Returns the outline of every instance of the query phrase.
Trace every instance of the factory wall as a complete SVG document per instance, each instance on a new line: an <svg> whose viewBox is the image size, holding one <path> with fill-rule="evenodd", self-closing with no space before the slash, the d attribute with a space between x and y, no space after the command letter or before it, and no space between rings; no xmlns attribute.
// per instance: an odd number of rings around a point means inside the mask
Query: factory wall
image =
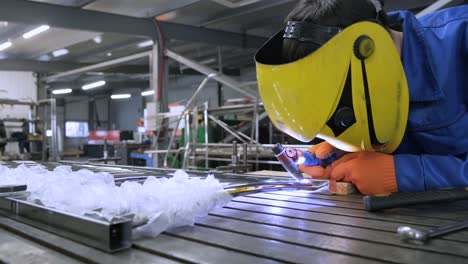
<svg viewBox="0 0 468 264"><path fill-rule="evenodd" d="M111 112L110 119L111 125L111 129L124 130L131 130L136 131L137 127L137 121L143 117L143 106L141 93L142 89L120 89L114 93L123 94L128 93L132 95L131 99L111 100L110 106Z"/></svg>
<svg viewBox="0 0 468 264"><path fill-rule="evenodd" d="M59 115L59 111L63 111L64 120L60 122L57 119L57 125L62 127L62 131L65 131L65 121L88 121L88 102L89 98L86 96L74 97L65 97L65 103L63 108L57 108L58 114ZM62 133L64 145L63 150L74 150L78 149L82 145L87 143L87 138L72 138L66 137L65 132Z"/></svg>
<svg viewBox="0 0 468 264"><path fill-rule="evenodd" d="M133 96L129 99L115 100L111 100L109 95L74 97L67 98L65 105L65 121L89 121L89 126L90 130L137 130L137 120L143 117L143 110L145 107L145 103L153 101L153 96L142 97L140 92L149 88L142 87L141 88L119 89L112 92L116 94L129 93ZM178 102L184 106L188 100L193 94L205 77L200 75L186 75L184 76L171 76L168 82L168 86L167 94L169 103ZM196 101L197 105L201 105L208 100L210 107L218 107L218 85L216 81L210 80L199 95ZM68 150L77 149L88 141L87 139L65 138L64 139L64 150ZM255 68L250 68L242 71L242 75L234 78L242 82L255 80ZM246 97L243 95L227 87L223 89L224 99ZM112 87L107 87L103 89L112 90ZM64 122L60 126L65 127ZM99 117L99 125L97 120Z"/></svg>
<svg viewBox="0 0 468 264"><path fill-rule="evenodd" d="M184 76L170 76L168 87L168 102L171 103L178 102L181 104L185 104L193 94L205 77L200 75L186 75ZM205 86L202 91L198 96L196 102L197 105L201 105L206 101L208 101L210 107L218 107L218 83L211 79ZM256 80L255 73L255 68L246 68L241 71L241 76L233 77L235 79L241 82L248 82ZM223 87L223 99L246 97L244 95L228 87ZM147 96L144 101L152 101L152 96Z"/></svg>
<svg viewBox="0 0 468 264"><path fill-rule="evenodd" d="M185 105L190 98L203 80L204 76L192 75L178 77L174 76L169 80L168 89L168 102L171 103L179 102L181 105ZM202 104L206 101L208 101L210 106L217 106L217 83L211 79L205 86L202 91L198 96L195 102L198 105Z"/></svg>
<svg viewBox="0 0 468 264"><path fill-rule="evenodd" d="M6 71L0 71L0 98L5 99L27 99L35 101L37 100L36 78L34 77L32 72ZM17 105L12 106L0 105L0 119L7 118L28 118L29 110L29 106ZM6 122L7 130L7 137L14 131L21 131L21 123L13 122ZM19 153L18 147L16 143L11 143L6 145L6 151L10 153Z"/></svg>
<svg viewBox="0 0 468 264"><path fill-rule="evenodd" d="M115 100L110 99L110 95L86 96L77 97L77 96L67 98L64 109L65 113L65 119L62 125L65 126L65 121L88 121L89 130L136 130L137 120L143 116L143 107L141 93L142 89L120 89L113 93L130 93L133 97L129 99ZM64 137L64 150L75 150L87 143L87 138L74 138Z"/></svg>

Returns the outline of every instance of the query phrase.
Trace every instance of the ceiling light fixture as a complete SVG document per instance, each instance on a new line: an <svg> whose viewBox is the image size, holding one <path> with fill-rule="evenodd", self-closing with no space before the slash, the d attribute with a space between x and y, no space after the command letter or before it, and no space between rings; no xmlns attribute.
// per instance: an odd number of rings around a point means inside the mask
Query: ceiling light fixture
<svg viewBox="0 0 468 264"><path fill-rule="evenodd" d="M106 84L106 82L102 80L103 81L99 81L87 84L83 86L82 87L83 90L87 90L95 88L102 86Z"/></svg>
<svg viewBox="0 0 468 264"><path fill-rule="evenodd" d="M153 90L149 90L141 92L142 97L143 96L147 96L152 95L156 92Z"/></svg>
<svg viewBox="0 0 468 264"><path fill-rule="evenodd" d="M8 42L3 42L5 43L0 44L0 51L4 51L3 50L7 49L12 46L12 44L9 40Z"/></svg>
<svg viewBox="0 0 468 264"><path fill-rule="evenodd" d="M52 93L57 95L60 94L67 94L72 92L72 89L68 88L63 88L65 89L57 89L52 91Z"/></svg>
<svg viewBox="0 0 468 264"><path fill-rule="evenodd" d="M152 40L147 40L149 41L145 41L138 44L138 48L139 47L141 48L150 46L154 44L154 41Z"/></svg>
<svg viewBox="0 0 468 264"><path fill-rule="evenodd" d="M48 30L51 27L47 25L42 25L28 32L23 34L23 38L28 39L37 35Z"/></svg>
<svg viewBox="0 0 468 264"><path fill-rule="evenodd" d="M57 57L65 55L69 53L69 50L67 49L58 49L60 50L53 51L52 54L55 57Z"/></svg>
<svg viewBox="0 0 468 264"><path fill-rule="evenodd" d="M113 94L115 95L111 95L111 99L126 99L131 98L131 94Z"/></svg>

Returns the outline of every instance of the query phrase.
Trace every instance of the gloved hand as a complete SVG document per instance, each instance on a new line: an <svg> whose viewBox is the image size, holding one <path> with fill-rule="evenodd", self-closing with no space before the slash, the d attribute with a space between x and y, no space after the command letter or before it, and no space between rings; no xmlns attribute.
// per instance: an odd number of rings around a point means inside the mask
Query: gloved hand
<svg viewBox="0 0 468 264"><path fill-rule="evenodd" d="M307 166L302 164L298 166L300 170L313 178L318 179L328 179L328 178L331 168L329 165L326 169L320 166ZM314 154L318 158L323 158L332 151L334 150L334 147L328 143L324 141L309 148L308 151Z"/></svg>
<svg viewBox="0 0 468 264"><path fill-rule="evenodd" d="M398 190L395 173L394 158L392 155L376 152L359 152L347 154L331 164L331 169L326 172L330 179L338 181L341 180L355 184L361 193L366 195L385 194L396 192L398 192Z"/></svg>

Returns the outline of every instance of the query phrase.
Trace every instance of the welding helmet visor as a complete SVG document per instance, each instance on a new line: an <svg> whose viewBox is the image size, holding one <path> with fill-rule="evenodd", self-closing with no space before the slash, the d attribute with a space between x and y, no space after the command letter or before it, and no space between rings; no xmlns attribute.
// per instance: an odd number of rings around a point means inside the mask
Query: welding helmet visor
<svg viewBox="0 0 468 264"><path fill-rule="evenodd" d="M279 129L302 142L307 142L316 137L324 139L336 147L346 151L379 151L389 153L393 152L401 142L406 126L409 102L407 82L398 52L389 34L383 26L373 22L360 22L343 29L319 26L302 22L289 22L287 28L279 32L264 44L255 55L259 91L265 108L274 125ZM288 37L320 44L315 51L295 61L284 63L281 58L283 39Z"/></svg>

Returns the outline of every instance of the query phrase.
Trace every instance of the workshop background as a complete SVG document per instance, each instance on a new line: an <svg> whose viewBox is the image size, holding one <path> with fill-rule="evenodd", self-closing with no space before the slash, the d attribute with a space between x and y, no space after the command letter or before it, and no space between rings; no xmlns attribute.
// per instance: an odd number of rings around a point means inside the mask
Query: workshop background
<svg viewBox="0 0 468 264"><path fill-rule="evenodd" d="M256 81L254 55L257 49L271 36L282 28L284 18L298 1L294 0L0 0L0 121L5 124L6 137L0 138L7 145L0 155L0 161L55 162L69 162L82 169L85 163L117 166L139 174L138 168L182 169L203 172L216 171L236 174L250 172L283 170L272 151L275 143L299 147L306 146L278 130L270 122L259 97ZM201 230L214 227L210 232L187 231L182 235L167 233L153 240L133 245L133 252L119 258L48 233L41 229L32 229L4 218L0 219L0 241L9 237L28 250L40 252L37 262L114 262L185 263L202 262L251 263L270 262L295 263L304 261L294 251L317 255L317 259L331 263L412 262L406 254L417 246L399 246L397 240L382 240L378 232L393 231L399 221L417 224L423 221L415 216L395 216L388 220L381 216L369 217L370 221L360 223L376 234L359 238L355 250L343 239L340 249L317 244L306 248L297 230L275 232L283 224L289 225L311 216L321 219L314 228L323 228L321 235L330 232L338 237L359 236L344 220L333 215L331 220L324 217L325 210L310 212L303 206L308 203L305 193L292 196L282 194L260 194L252 198L239 198L230 208L217 211L219 218L237 218L231 211L266 213L276 219L263 220L259 217L225 226L213 216L203 222ZM416 259L430 263L444 261L444 256L452 256L455 263L467 261L468 256L458 242L468 240L467 235L456 234L446 241L422 250ZM420 15L440 9L468 3L462 0L387 0L385 11L408 10ZM357 199L345 200L335 198L321 203L337 203L334 214L358 219L368 217L356 211ZM440 214L424 221L423 226L427 228L459 220L457 214ZM35 262L26 255L17 252L4 259L17 263ZM326 227L327 220L343 226L345 235ZM240 230L255 230L255 224L261 222L269 227L250 235ZM216 237L231 231L231 244ZM272 250L257 249L258 243ZM393 258L385 254L388 250L394 252ZM332 258L319 252L332 252ZM67 249L67 242L72 246L74 253ZM285 215L274 209L289 211ZM200 253L212 250L207 256Z"/></svg>

